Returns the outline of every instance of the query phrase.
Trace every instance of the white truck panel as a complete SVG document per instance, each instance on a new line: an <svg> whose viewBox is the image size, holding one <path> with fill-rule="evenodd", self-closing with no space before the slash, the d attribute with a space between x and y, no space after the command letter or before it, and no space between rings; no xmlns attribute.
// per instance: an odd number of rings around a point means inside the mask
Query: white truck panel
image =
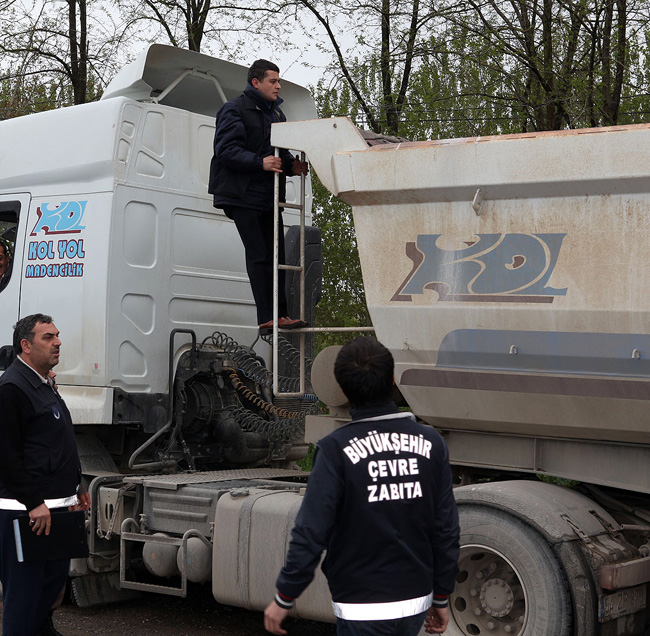
<svg viewBox="0 0 650 636"><path fill-rule="evenodd" d="M106 193L98 194L78 192L64 198L33 196L27 224L26 258L22 269L21 316L39 312L52 314L62 337L62 362L57 368L57 382L61 384L100 386L104 384L106 335L105 326L108 259L108 244L105 237L110 230L112 196ZM17 276L21 271L14 267L13 276ZM79 215L76 223L74 215Z"/></svg>
<svg viewBox="0 0 650 636"><path fill-rule="evenodd" d="M84 386L79 387L70 385L59 387L59 392L63 397L71 413L75 413L75 425L104 424L112 420L113 406L113 389L111 388Z"/></svg>
<svg viewBox="0 0 650 636"><path fill-rule="evenodd" d="M72 193L110 191L114 178L112 164L115 142L115 130L118 124L122 105L120 99L49 111L2 121L2 142L0 146L0 193L27 191L37 195L65 197Z"/></svg>

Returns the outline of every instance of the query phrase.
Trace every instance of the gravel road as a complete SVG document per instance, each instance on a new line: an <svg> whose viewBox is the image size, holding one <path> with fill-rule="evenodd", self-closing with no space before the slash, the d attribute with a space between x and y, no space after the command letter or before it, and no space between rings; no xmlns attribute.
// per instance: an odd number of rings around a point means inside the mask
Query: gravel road
<svg viewBox="0 0 650 636"><path fill-rule="evenodd" d="M131 634L141 636L264 636L269 634L263 629L262 613L218 604L212 597L209 586L198 586L190 589L186 599L154 594L145 594L139 599L91 608L80 608L67 601L54 615L55 626L65 636L81 635L124 636ZM335 636L335 625L288 618L285 626L289 632L289 636Z"/></svg>

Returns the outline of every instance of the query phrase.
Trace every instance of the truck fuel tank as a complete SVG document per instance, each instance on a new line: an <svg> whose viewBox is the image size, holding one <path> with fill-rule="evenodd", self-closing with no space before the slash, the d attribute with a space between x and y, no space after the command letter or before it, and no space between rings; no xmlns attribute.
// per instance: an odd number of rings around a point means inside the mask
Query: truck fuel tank
<svg viewBox="0 0 650 636"><path fill-rule="evenodd" d="M275 593L275 581L283 565L296 515L302 502L302 494L294 490L281 491L258 488L243 488L224 495L218 501L215 516L215 527L220 528L214 539L212 568L213 574L212 583L213 595L218 602L262 611ZM330 593L321 569L317 568L314 580L296 602L295 614L302 618L334 622Z"/></svg>

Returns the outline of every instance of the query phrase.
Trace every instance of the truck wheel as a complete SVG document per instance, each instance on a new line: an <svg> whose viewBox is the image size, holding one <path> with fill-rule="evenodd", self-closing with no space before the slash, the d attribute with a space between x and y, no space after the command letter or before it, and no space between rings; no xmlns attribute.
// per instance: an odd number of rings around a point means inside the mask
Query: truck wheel
<svg viewBox="0 0 650 636"><path fill-rule="evenodd" d="M568 589L560 566L543 537L528 525L502 511L480 506L460 505L459 510L461 528L459 569L454 592L450 599L450 625L445 633L449 636L569 636L571 624L571 613Z"/></svg>

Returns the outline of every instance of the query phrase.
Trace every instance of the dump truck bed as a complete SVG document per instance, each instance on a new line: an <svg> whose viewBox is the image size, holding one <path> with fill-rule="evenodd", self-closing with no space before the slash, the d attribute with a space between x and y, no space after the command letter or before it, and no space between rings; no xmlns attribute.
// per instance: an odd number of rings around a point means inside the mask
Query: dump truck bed
<svg viewBox="0 0 650 636"><path fill-rule="evenodd" d="M368 305L378 337L395 354L397 383L415 413L428 422L445 429L648 444L650 440L650 310L648 252L650 189L650 125L374 146L370 149L350 121L342 118L275 126L274 144L304 149L322 181L338 197L352 205Z"/></svg>

